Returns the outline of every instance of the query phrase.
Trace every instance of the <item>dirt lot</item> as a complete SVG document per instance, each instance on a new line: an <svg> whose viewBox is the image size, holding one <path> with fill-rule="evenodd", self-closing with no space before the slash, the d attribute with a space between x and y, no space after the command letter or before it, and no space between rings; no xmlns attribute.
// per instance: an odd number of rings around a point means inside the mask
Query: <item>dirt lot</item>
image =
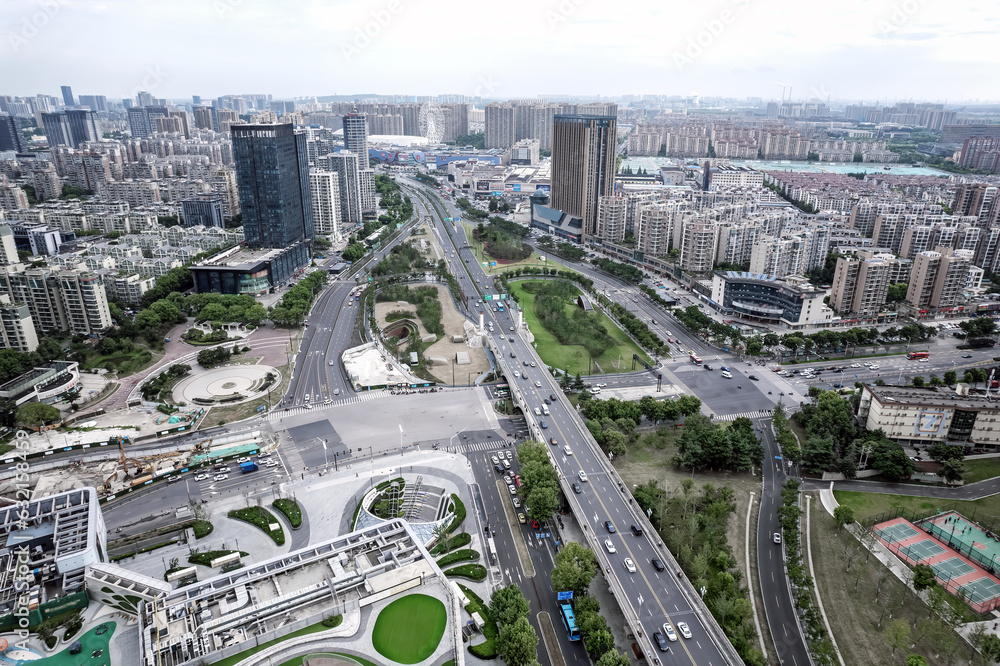
<svg viewBox="0 0 1000 666"><path fill-rule="evenodd" d="M824 510L817 494L813 494L811 505L811 545L817 585L844 661L848 666L893 663L903 664L909 654L920 654L932 666L949 664L968 663L973 651L954 631L935 619L931 620L928 608L919 598L874 557L866 557L867 553L856 539L845 531L837 529L831 516ZM910 649L893 651L883 633L892 618L901 618L908 623L911 632ZM848 554L854 554L851 570L847 571ZM880 629L877 623L886 609Z"/></svg>
<svg viewBox="0 0 1000 666"><path fill-rule="evenodd" d="M467 342L455 343L450 340L452 335L465 335L465 325L467 321L456 309L448 288L440 284L416 284L409 287L431 286L437 288L439 300L442 306L442 322L445 332L444 336L424 351L424 358L439 357L449 360L447 365L428 365L429 372L441 383L447 385L467 385L472 372L472 379L490 370L490 365L483 349L470 347ZM380 326L386 326L385 316L388 312L403 310L413 314L412 319L417 325L421 337L429 334L415 315L416 306L406 303L387 302L375 304L375 317ZM455 364L456 354L461 351L467 352L470 360L469 365L459 365Z"/></svg>

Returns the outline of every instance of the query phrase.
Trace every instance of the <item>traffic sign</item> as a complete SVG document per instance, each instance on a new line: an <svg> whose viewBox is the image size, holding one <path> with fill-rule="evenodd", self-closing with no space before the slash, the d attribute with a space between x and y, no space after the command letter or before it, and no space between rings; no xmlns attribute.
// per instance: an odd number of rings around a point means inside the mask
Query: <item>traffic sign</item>
<svg viewBox="0 0 1000 666"><path fill-rule="evenodd" d="M491 294L487 294L485 295L484 296L484 300L489 301L493 300L493 295Z"/></svg>
<svg viewBox="0 0 1000 666"><path fill-rule="evenodd" d="M496 267L497 263L494 261L492 262L490 262L490 267Z"/></svg>
<svg viewBox="0 0 1000 666"><path fill-rule="evenodd" d="M499 294L500 300L507 300L508 295L505 293Z"/></svg>
<svg viewBox="0 0 1000 666"><path fill-rule="evenodd" d="M561 601L564 600L571 600L573 597L573 591L569 590L571 591L566 591L558 592L557 596L557 600Z"/></svg>

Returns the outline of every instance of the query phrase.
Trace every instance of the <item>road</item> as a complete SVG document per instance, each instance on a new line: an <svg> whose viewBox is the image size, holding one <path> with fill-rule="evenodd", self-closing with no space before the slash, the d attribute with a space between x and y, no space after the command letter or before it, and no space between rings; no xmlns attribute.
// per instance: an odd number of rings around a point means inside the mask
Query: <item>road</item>
<svg viewBox="0 0 1000 666"><path fill-rule="evenodd" d="M722 632L707 611L696 612L693 606L699 604L688 597L694 591L681 576L673 560L651 530L646 529L639 535L633 534L631 527L646 524L632 513L636 506L596 445L588 437L577 413L563 396L551 375L518 330L515 315L508 309L504 312L485 311L485 318L496 323L489 339L514 393L518 395L530 422L535 421L533 432L540 441L555 441L551 453L577 519L592 538L591 544L625 614L641 626L643 635L636 638L651 662L660 655L650 637L666 622L688 622L694 637L669 644L671 658L667 663L724 664L732 650L726 641L727 653L714 641ZM459 256L450 262L455 273L463 268L457 265L459 257L468 266L474 280L481 284L489 278L467 248L464 229L458 224L453 233ZM581 485L581 494L575 494L568 488L582 469L589 480ZM533 410L548 399L550 416L534 418ZM665 571L657 571L650 562L655 557L669 564ZM617 552L613 556L602 546L609 539ZM634 564L634 574L626 568L626 557ZM458 212L445 208L451 217L460 216ZM436 218L437 225L448 224ZM607 524L615 526L613 534Z"/></svg>

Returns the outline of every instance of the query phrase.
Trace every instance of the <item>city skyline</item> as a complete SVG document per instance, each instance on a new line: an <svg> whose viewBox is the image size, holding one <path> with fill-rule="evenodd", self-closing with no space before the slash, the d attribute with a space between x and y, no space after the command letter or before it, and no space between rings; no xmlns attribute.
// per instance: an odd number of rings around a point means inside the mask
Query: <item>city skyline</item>
<svg viewBox="0 0 1000 666"><path fill-rule="evenodd" d="M982 102L983 82L990 80L990 40L1000 22L988 7L852 0L830 7L805 9L789 0L736 0L673 8L645 6L641 20L604 3L570 0L490 12L443 0L433 10L402 0L372 2L349 0L330 7L313 1L292 12L274 1L219 0L211 3L180 2L164 5L15 0L0 7L0 18L9 27L4 46L12 66L7 69L7 92L15 94L60 93L60 86L71 85L75 94L103 94L115 99L147 89L156 97L175 99L263 90L281 98L315 95L413 94L422 95L454 94L491 99L556 96L683 95L779 98L790 89L792 100L823 99L882 101L925 100L964 103ZM458 48L471 49L470 57L448 58L444 68L433 66L434 59L447 54L450 38ZM156 30L144 30L141 50L122 36L146 24ZM503 58L487 55L502 46ZM296 54L294 62L274 56Z"/></svg>

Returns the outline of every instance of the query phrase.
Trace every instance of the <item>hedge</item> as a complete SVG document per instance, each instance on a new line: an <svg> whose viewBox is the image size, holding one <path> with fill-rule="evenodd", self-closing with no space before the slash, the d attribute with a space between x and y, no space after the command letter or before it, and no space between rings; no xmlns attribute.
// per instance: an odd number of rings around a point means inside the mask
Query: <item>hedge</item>
<svg viewBox="0 0 1000 666"><path fill-rule="evenodd" d="M334 616L330 616L320 622L325 627L330 628L334 628L338 626L342 623L343 619L343 614L339 614Z"/></svg>
<svg viewBox="0 0 1000 666"><path fill-rule="evenodd" d="M475 581L481 581L485 579L487 575L487 570L483 565L475 564L466 564L448 570L444 572L445 576L450 578L455 577L466 578Z"/></svg>
<svg viewBox="0 0 1000 666"><path fill-rule="evenodd" d="M467 545L471 542L472 538L469 533L463 532L449 538L443 540L430 551L433 556L442 555L457 548Z"/></svg>
<svg viewBox="0 0 1000 666"><path fill-rule="evenodd" d="M288 519L290 524L293 529L298 529L302 523L301 509L296 500L284 498L277 498L272 504L273 507L284 515Z"/></svg>
<svg viewBox="0 0 1000 666"><path fill-rule="evenodd" d="M466 516L466 509L464 504L456 494L452 494L451 497L454 504L454 508L455 516L446 531L449 534L455 531L463 522Z"/></svg>
<svg viewBox="0 0 1000 666"><path fill-rule="evenodd" d="M229 511L227 515L232 518L249 523L259 528L271 537L278 546L283 545L285 541L284 531L275 515L262 507L253 506L248 508L233 510ZM278 524L277 530L271 531L269 525L273 523Z"/></svg>
<svg viewBox="0 0 1000 666"><path fill-rule="evenodd" d="M196 520L192 526L196 540L202 538L211 534L214 529L213 525L210 521L204 520Z"/></svg>
<svg viewBox="0 0 1000 666"><path fill-rule="evenodd" d="M457 562L466 561L475 561L480 558L480 554L475 549L463 549L451 553L441 558L437 561L438 566L441 568Z"/></svg>
<svg viewBox="0 0 1000 666"><path fill-rule="evenodd" d="M499 631L492 612L479 596L466 586L457 584L470 603L464 609L470 614L478 612L483 621L482 632L486 642L469 647L470 653L481 659L488 660L495 659L498 654L497 644L499 636Z"/></svg>

